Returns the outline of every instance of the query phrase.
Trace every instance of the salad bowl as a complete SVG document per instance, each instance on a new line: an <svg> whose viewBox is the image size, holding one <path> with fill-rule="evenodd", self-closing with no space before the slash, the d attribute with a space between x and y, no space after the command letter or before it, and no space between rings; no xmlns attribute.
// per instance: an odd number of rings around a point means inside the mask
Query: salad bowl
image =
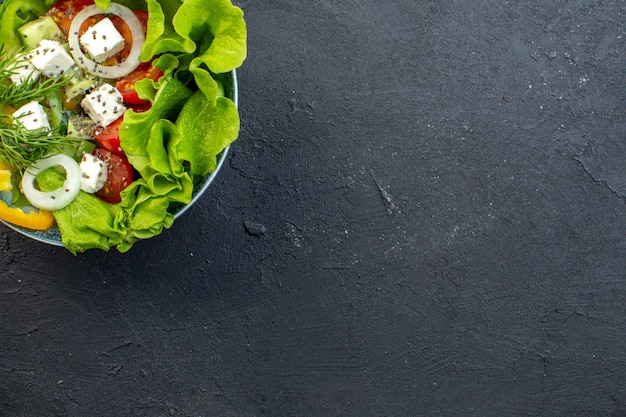
<svg viewBox="0 0 626 417"><path fill-rule="evenodd" d="M178 205L170 210L176 220L197 202L210 186L216 177L222 166L227 156L230 146L224 149L218 156L217 163L217 168L212 172L200 180L194 187L190 203L185 205ZM34 230L18 226L0 219L3 224L18 233L35 240L47 244L63 247L59 229L55 225L46 230L42 231ZM224 84L225 96L231 99L238 106L238 87L236 69L224 75ZM0 199L8 204L8 194L4 194L0 192ZM3 1L4 0L0 0L0 5Z"/></svg>
<svg viewBox="0 0 626 417"><path fill-rule="evenodd" d="M0 221L11 230L41 243L64 247L74 254L95 248L106 250L115 247L121 252L127 251L136 242L159 234L201 199L217 176L239 131L237 69L246 58L246 27L242 11L228 0L100 0L55 0L0 0L0 42L3 73L2 91L39 92L38 85L51 85L67 71L73 89L91 77L96 80L78 90L55 90L58 96L44 95L4 95L0 110L14 117L13 126L4 115L1 149L3 175L9 174L13 186L0 191L0 201L5 208ZM103 178L96 187L74 185L81 174L74 159L84 163L94 147L95 159L112 178L105 187ZM130 52L122 52L122 47L104 58L96 58L100 50L86 49L92 33L103 40L120 37ZM67 148L50 146L60 137L64 140L91 142L92 149L79 151L68 157ZM10 69L19 67L11 59L24 59L27 53L30 66L42 72L33 80ZM11 160L12 142L29 151L44 148L34 160ZM13 219L29 212L34 207L46 211L43 215L55 220L43 224ZM88 136L78 139L70 133L70 126L77 126L74 116L94 120L87 130L71 130ZM49 51L54 57L57 70L44 72L37 64ZM77 167L71 173L65 166L66 180L49 169L62 160ZM26 114L30 123L54 116L54 125L26 127L22 123L22 114ZM113 26L111 15L126 26L96 32L101 22ZM82 183L96 180L104 172L82 171ZM74 93L79 104L71 107L60 97L67 91ZM40 113L17 113L32 104L41 109ZM43 128L45 142L27 142L35 135L40 135ZM115 117L119 104L131 111ZM63 62L56 57L64 53L73 55ZM57 47L63 39L69 42L64 51ZM110 94L120 95L113 104ZM37 191L32 187L36 177ZM18 182L21 190L14 193Z"/></svg>

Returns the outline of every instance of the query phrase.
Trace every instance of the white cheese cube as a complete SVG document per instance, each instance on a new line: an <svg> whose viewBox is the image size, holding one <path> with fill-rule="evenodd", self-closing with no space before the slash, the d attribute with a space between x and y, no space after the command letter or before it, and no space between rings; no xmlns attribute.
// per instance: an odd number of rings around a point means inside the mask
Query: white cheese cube
<svg viewBox="0 0 626 417"><path fill-rule="evenodd" d="M81 44L90 55L95 62L101 63L124 49L125 44L122 36L117 30L112 22L109 18L105 18L89 28L79 39Z"/></svg>
<svg viewBox="0 0 626 417"><path fill-rule="evenodd" d="M123 103L123 99L121 93L114 87L105 83L84 97L81 102L81 106L93 121L104 127L107 126L122 116L126 109Z"/></svg>
<svg viewBox="0 0 626 417"><path fill-rule="evenodd" d="M20 107L13 115L21 125L22 124L25 129L32 130L43 129L47 131L51 130L47 114L42 106L36 101L32 101Z"/></svg>
<svg viewBox="0 0 626 417"><path fill-rule="evenodd" d="M81 190L91 194L96 192L103 187L107 177L107 164L103 161L92 154L88 153L83 153L80 164L81 176L81 183L80 188Z"/></svg>
<svg viewBox="0 0 626 417"><path fill-rule="evenodd" d="M35 81L39 78L41 73L35 68L29 60L27 55L19 54L17 57L16 64L9 69L12 73L10 76L11 81L18 86L27 81L28 80Z"/></svg>
<svg viewBox="0 0 626 417"><path fill-rule="evenodd" d="M39 46L29 53L29 58L32 64L44 75L51 78L59 77L71 68L75 63L72 58L65 49L59 42L45 39L39 42Z"/></svg>

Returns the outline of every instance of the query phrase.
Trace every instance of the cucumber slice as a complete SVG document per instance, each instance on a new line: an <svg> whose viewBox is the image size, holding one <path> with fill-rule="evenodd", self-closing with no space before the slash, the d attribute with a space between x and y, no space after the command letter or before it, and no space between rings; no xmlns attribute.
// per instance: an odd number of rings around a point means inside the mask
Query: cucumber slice
<svg viewBox="0 0 626 417"><path fill-rule="evenodd" d="M92 142L93 138L92 133L94 126L93 122L87 117L79 115L73 115L68 119L67 130L67 137L77 139L70 144L58 147L57 151L71 157L76 160L79 161L84 152L91 153L95 149L96 145Z"/></svg>
<svg viewBox="0 0 626 417"><path fill-rule="evenodd" d="M68 119L67 136L70 137L80 138L84 139L91 140L93 139L92 131L93 133L94 125L90 118L79 115L73 115Z"/></svg>
<svg viewBox="0 0 626 417"><path fill-rule="evenodd" d="M41 40L45 39L58 41L59 42L65 42L65 38L61 30L50 16L43 16L36 20L29 22L17 29L24 45L30 48L35 48Z"/></svg>
<svg viewBox="0 0 626 417"><path fill-rule="evenodd" d="M96 146L94 143L87 140L79 140L74 143L67 146L60 146L58 149L59 152L68 156L79 162L84 152L85 153L92 153Z"/></svg>
<svg viewBox="0 0 626 417"><path fill-rule="evenodd" d="M63 123L63 108L61 90L54 90L45 95L45 103L48 107L48 111L47 111L52 128L55 129L59 128Z"/></svg>
<svg viewBox="0 0 626 417"><path fill-rule="evenodd" d="M84 95L99 82L98 77L90 74L86 74L81 71L76 71L71 75L70 82L65 86L64 90L65 96L69 99L74 99L80 96Z"/></svg>

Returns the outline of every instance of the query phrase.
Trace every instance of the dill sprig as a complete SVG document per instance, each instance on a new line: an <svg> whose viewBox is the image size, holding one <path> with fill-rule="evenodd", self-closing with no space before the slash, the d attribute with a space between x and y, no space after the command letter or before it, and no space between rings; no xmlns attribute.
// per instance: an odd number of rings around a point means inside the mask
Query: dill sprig
<svg viewBox="0 0 626 417"><path fill-rule="evenodd" d="M3 110L7 108L18 108L27 102L43 100L50 92L57 91L70 81L70 76L63 76L55 78L40 77L38 80L30 76L17 86L10 78L22 67L28 64L28 53L23 49L15 53L5 54L4 45L0 45L0 161L10 166L13 170L22 171L29 167L34 162L52 152L58 152L82 139L68 137L60 133L60 129L49 131L44 129L30 130L25 128L16 117L2 114Z"/></svg>
<svg viewBox="0 0 626 417"><path fill-rule="evenodd" d="M43 129L31 130L25 128L14 118L5 116L0 119L0 160L11 167L12 170L22 171L27 168L39 159L56 150L57 152L80 141L82 139L65 136L56 131L47 131Z"/></svg>
<svg viewBox="0 0 626 417"><path fill-rule="evenodd" d="M20 68L28 64L28 57L23 49L14 54L4 54L3 46L0 46L0 105L3 108L7 106L17 107L30 101L43 99L49 93L59 89L71 81L70 76L62 76L55 78L42 77L38 80L30 76L19 85L13 83L10 77Z"/></svg>

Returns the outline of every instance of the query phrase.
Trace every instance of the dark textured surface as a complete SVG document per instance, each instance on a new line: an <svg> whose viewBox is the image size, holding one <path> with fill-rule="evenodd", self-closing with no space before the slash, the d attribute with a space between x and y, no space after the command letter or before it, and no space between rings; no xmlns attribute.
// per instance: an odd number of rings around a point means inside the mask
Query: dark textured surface
<svg viewBox="0 0 626 417"><path fill-rule="evenodd" d="M461 0L317 1L271 0L263 2L239 1L249 25L249 58L239 73L242 132L217 180L204 198L163 235L137 245L127 254L92 252L77 257L0 229L0 416L598 416L626 416L626 220L625 189L625 6L623 1L584 0L530 1Z"/></svg>

